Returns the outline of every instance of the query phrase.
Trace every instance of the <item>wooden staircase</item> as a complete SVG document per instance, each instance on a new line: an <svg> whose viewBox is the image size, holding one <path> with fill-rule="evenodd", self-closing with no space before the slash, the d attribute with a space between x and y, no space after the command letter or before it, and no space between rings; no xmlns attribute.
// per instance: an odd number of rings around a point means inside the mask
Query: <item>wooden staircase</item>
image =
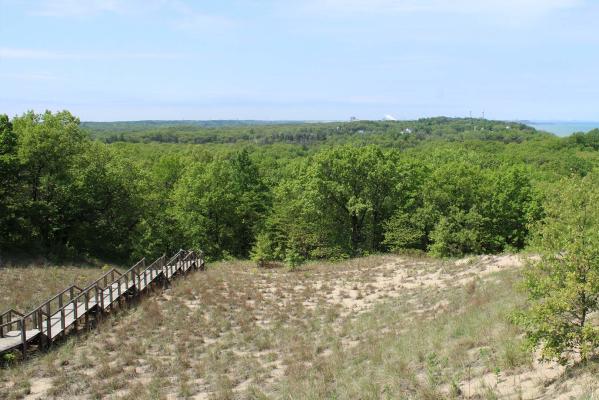
<svg viewBox="0 0 599 400"><path fill-rule="evenodd" d="M205 269L205 263L201 252L181 250L168 260L164 255L146 267L145 257L124 273L112 269L83 289L74 285L62 291L28 313L24 314L12 309L0 315L0 354L17 349L26 357L29 346L34 345L47 347L54 341L78 330L80 325L89 326L91 320L101 319L102 315L116 306L128 302L156 285L165 285L177 275L184 275L192 269Z"/></svg>

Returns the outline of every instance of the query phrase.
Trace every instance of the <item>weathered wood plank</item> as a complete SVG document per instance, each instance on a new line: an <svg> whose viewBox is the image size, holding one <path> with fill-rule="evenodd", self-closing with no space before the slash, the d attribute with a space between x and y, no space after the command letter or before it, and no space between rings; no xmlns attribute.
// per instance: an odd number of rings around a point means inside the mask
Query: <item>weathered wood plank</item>
<svg viewBox="0 0 599 400"><path fill-rule="evenodd" d="M0 353L14 349L22 345L21 331L11 331L4 334L4 338L0 338ZM40 330L35 329L25 331L27 341L30 341L37 337L40 333Z"/></svg>

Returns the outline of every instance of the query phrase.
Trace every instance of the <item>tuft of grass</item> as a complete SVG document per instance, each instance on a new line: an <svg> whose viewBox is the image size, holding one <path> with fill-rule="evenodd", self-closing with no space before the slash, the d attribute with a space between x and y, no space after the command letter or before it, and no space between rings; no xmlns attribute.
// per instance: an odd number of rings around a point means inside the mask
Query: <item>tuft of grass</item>
<svg viewBox="0 0 599 400"><path fill-rule="evenodd" d="M55 266L45 266L34 265L19 267L0 267L0 313L12 308L21 311L28 311L42 303L52 296L73 284L82 287L103 274L101 267Z"/></svg>
<svg viewBox="0 0 599 400"><path fill-rule="evenodd" d="M522 346L521 332L507 318L514 309L523 306L525 299L514 288L520 278L518 270L508 270L482 277L473 274L481 268L477 260L460 264L423 257L377 255L336 263L310 262L293 272L283 269L259 269L244 260L211 264L206 272L192 274L119 314L119 318L107 320L102 329L76 338L27 362L0 371L0 393L18 394L16 381L35 379L42 376L53 378L53 386L44 396L62 398L208 398L397 399L493 398L499 392L496 382L529 367L533 356ZM485 377L488 386L470 387ZM591 372L589 366L577 374ZM76 383L84 375L86 384Z"/></svg>

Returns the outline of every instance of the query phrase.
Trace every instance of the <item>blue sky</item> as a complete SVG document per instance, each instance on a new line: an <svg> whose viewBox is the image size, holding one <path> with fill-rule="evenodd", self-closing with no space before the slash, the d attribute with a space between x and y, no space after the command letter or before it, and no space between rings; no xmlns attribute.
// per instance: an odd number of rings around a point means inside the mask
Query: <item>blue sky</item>
<svg viewBox="0 0 599 400"><path fill-rule="evenodd" d="M300 0L294 1L244 0L196 1L172 0L0 0L0 113L19 114L31 108L37 111L67 109L85 120L188 119L346 119L352 116L376 120L388 114L401 119L440 115L456 116L479 115L501 119L599 120L599 0Z"/></svg>

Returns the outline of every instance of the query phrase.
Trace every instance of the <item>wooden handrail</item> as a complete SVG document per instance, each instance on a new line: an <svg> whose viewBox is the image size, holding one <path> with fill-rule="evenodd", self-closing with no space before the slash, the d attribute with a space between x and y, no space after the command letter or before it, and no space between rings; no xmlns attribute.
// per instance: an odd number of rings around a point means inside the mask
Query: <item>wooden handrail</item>
<svg viewBox="0 0 599 400"><path fill-rule="evenodd" d="M60 298L60 296L65 294L67 292L74 288L76 288L80 290L82 290L74 285L72 285L57 294L51 298L47 300L39 306L34 309L38 309L44 306L48 303L50 303L55 300Z"/></svg>
<svg viewBox="0 0 599 400"><path fill-rule="evenodd" d="M21 337L22 350L24 355L31 337L27 337L28 328L33 322L33 327L44 333L47 339L51 342L56 335L52 335L53 316L59 315L60 330L54 333L64 334L67 328L73 324L77 330L78 320L85 315L87 324L90 301L94 299L94 303L101 311L105 309L105 300L109 302L111 309L114 302L121 298L123 281L127 289L134 285L139 291L143 276L144 288L148 288L161 274L169 277L179 270L185 272L191 267L194 260L196 268L203 267L202 252L189 251L181 249L167 261L166 253L159 257L148 266L144 257L124 273L112 268L90 284L83 288L76 285L72 285L66 288L26 314L21 313L13 309L8 310L0 315L0 338L4 337L6 327L10 328L16 325ZM69 315L73 313L72 321L67 323L66 315ZM66 312L67 308L72 304L72 311ZM56 305L57 299L57 307L54 311L52 303ZM107 292L110 299L105 299ZM13 315L19 317L13 320ZM62 297L68 293L68 297Z"/></svg>
<svg viewBox="0 0 599 400"><path fill-rule="evenodd" d="M174 260L178 259L178 258L182 252L184 252L183 248L182 250L181 248L175 255L171 257L171 258L167 263L167 265L172 263Z"/></svg>
<svg viewBox="0 0 599 400"><path fill-rule="evenodd" d="M66 309L67 306L72 303L76 303L79 298L84 296L85 294L90 292L93 289L99 290L103 292L104 289L100 288L98 284L92 286L88 286L85 291L79 294L60 308L55 311L57 312Z"/></svg>
<svg viewBox="0 0 599 400"><path fill-rule="evenodd" d="M20 319L16 319L18 320L14 320L10 321L0 324L0 328L7 327L5 326L10 326L16 324L20 322Z"/></svg>
<svg viewBox="0 0 599 400"><path fill-rule="evenodd" d="M100 277L98 278L87 286L88 287L92 286L99 283L101 281L105 279L108 275L113 274L116 272L120 276L124 275L117 270L113 268L112 268Z"/></svg>
<svg viewBox="0 0 599 400"><path fill-rule="evenodd" d="M20 321L23 326L26 324L26 318L32 317L37 313L38 315L41 309L43 313L43 309L46 308L46 312L50 311L50 306L51 302L57 299L62 300L61 296L70 291L76 289L82 292L82 289L75 285L70 286L38 306L33 308L28 314L23 314L11 309L2 315L5 315L12 312L20 316L20 318L14 321Z"/></svg>
<svg viewBox="0 0 599 400"><path fill-rule="evenodd" d="M141 265L139 264L145 265L145 257L143 258L135 264L123 274L126 275L130 272L133 271L134 271Z"/></svg>
<svg viewBox="0 0 599 400"><path fill-rule="evenodd" d="M0 318L1 320L4 316L9 315L9 319L10 318L10 314L15 314L21 316L23 316L23 314L13 309L10 309L8 310L2 314L0 314Z"/></svg>

